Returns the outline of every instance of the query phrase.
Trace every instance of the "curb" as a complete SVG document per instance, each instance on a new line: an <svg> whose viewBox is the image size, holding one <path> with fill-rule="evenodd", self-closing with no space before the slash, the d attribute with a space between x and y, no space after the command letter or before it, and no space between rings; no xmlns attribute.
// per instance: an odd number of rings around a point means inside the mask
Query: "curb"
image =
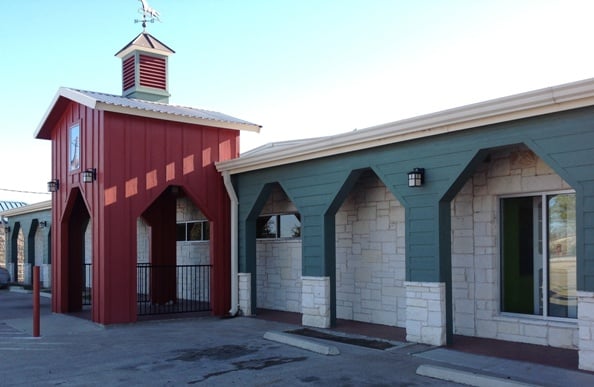
<svg viewBox="0 0 594 387"><path fill-rule="evenodd" d="M264 334L264 339L281 343L307 350L317 353L325 355L339 355L340 351L335 346L326 345L316 342L298 337L294 335L278 332L273 332L269 331Z"/></svg>
<svg viewBox="0 0 594 387"><path fill-rule="evenodd" d="M429 365L421 365L416 369L416 374L422 376L473 386L484 387L519 387L536 386L532 384L528 384L486 375L444 367Z"/></svg>

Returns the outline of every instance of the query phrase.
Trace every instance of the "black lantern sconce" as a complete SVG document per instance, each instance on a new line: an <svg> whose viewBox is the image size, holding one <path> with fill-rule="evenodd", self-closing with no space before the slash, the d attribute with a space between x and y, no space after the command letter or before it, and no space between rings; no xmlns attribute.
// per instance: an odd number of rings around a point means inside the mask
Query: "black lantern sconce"
<svg viewBox="0 0 594 387"><path fill-rule="evenodd" d="M91 183L96 180L96 169L94 168L90 168L85 170L82 172L82 179L84 183Z"/></svg>
<svg viewBox="0 0 594 387"><path fill-rule="evenodd" d="M4 230L6 234L10 233L11 229L10 226L6 225L5 227L4 225Z"/></svg>
<svg viewBox="0 0 594 387"><path fill-rule="evenodd" d="M59 180L57 179L53 179L47 182L47 186L48 192L57 192L59 188Z"/></svg>
<svg viewBox="0 0 594 387"><path fill-rule="evenodd" d="M40 221L39 224L40 228L46 228L48 226L48 222L46 221Z"/></svg>
<svg viewBox="0 0 594 387"><path fill-rule="evenodd" d="M408 186L411 187L419 187L423 185L424 183L424 179L425 169L423 168L415 168L410 172L408 172Z"/></svg>

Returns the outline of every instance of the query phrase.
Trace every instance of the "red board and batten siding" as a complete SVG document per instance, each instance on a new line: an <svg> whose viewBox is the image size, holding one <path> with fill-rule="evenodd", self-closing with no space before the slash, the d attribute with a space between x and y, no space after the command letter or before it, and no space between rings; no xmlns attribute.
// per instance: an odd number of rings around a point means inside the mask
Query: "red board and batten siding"
<svg viewBox="0 0 594 387"><path fill-rule="evenodd" d="M52 229L53 242L52 251L54 275L53 279L54 291L57 296L52 298L53 310L57 312L66 312L70 310L68 294L68 265L69 259L68 240L69 212L78 191L82 194L87 209L91 213L98 208L99 190L96 184L82 184L80 172L86 167L98 165L100 151L99 147L98 134L103 123L103 113L75 103L68 102L68 106L52 130L52 176L60 180L60 189L54 195L53 199L52 224L59 226ZM81 148L86 150L81 155L81 168L71 172L68 161L69 143L69 128L76 124L80 123L81 139ZM93 229L99 229L100 216L94 216L92 220ZM99 240L93 235L93 253L99 250L98 246Z"/></svg>
<svg viewBox="0 0 594 387"><path fill-rule="evenodd" d="M62 185L54 198L54 215L64 219L69 195L73 188L79 187L91 216L93 235L93 300L92 313L93 321L105 324L136 321L136 266L137 254L136 219L171 185L181 186L186 193L212 222L211 235L211 261L213 268L211 287L213 314L222 315L229 309L230 291L230 247L229 200L221 177L213 163L239 156L239 131L98 111L71 103L56 128L57 141L53 141L54 159L53 172ZM97 167L97 181L91 184L80 183L80 173L68 173L68 127L77 122L81 122L81 169ZM68 312L65 265L58 264L67 252L64 242L65 235L56 235L53 244L53 251L57 297L52 301L55 312ZM66 229L62 227L55 232L63 234Z"/></svg>

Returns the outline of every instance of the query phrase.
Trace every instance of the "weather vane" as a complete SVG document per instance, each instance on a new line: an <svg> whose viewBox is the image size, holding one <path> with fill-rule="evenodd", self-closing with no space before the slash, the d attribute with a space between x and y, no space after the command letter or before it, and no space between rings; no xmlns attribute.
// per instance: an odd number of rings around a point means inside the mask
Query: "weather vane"
<svg viewBox="0 0 594 387"><path fill-rule="evenodd" d="M146 29L146 22L154 23L155 20L160 21L160 13L149 5L147 0L138 0L142 3L142 8L137 11L143 15L142 19L135 19L135 23L141 23L144 30Z"/></svg>

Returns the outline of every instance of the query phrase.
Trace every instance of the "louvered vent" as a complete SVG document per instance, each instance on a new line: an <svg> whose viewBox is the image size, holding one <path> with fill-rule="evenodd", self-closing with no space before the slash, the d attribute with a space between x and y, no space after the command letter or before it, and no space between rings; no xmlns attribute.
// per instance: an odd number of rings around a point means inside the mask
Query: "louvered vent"
<svg viewBox="0 0 594 387"><path fill-rule="evenodd" d="M151 87L166 90L166 62L164 58L161 58L144 55L140 55L140 86Z"/></svg>
<svg viewBox="0 0 594 387"><path fill-rule="evenodd" d="M134 87L135 83L135 63L134 56L127 58L123 63L123 89L124 91Z"/></svg>

